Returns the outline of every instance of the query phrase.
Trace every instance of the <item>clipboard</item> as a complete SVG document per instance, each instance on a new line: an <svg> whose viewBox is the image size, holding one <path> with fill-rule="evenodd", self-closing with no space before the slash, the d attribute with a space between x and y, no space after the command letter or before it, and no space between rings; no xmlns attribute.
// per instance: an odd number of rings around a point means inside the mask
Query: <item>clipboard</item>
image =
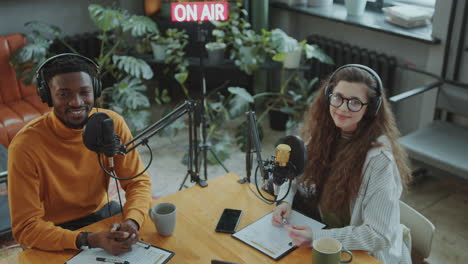
<svg viewBox="0 0 468 264"><path fill-rule="evenodd" d="M272 216L273 212L271 212L235 233L231 236L243 242L275 260L278 260L292 251L297 248L288 236L286 231L282 226L278 227L272 224ZM305 225L310 227L313 229L323 229L326 225L319 222L296 211L292 210L289 220L290 224L301 225Z"/></svg>
<svg viewBox="0 0 468 264"><path fill-rule="evenodd" d="M115 256L107 252L103 249L97 248L82 250L68 261L64 264L108 264L112 263L139 264L163 264L169 261L175 253L171 251L163 249L141 241L139 241L132 246L132 251Z"/></svg>

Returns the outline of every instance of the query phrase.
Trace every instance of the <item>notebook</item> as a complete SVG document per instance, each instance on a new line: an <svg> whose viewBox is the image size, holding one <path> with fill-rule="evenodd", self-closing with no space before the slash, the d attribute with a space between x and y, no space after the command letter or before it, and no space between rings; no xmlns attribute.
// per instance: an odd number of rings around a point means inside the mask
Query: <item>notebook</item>
<svg viewBox="0 0 468 264"><path fill-rule="evenodd" d="M269 213L256 221L240 230L232 235L235 238L260 251L275 260L278 260L296 248L296 247L289 237L286 230L282 227L277 227L272 224L272 213ZM312 230L323 229L325 225L294 210L293 210L289 219L289 223L296 225L304 225L309 226Z"/></svg>
<svg viewBox="0 0 468 264"><path fill-rule="evenodd" d="M93 263L102 264L114 263L129 264L162 264L167 262L174 254L174 252L159 248L140 241L132 246L132 251L115 256L101 249L96 248L84 250L81 251L67 262L65 264L95 264Z"/></svg>

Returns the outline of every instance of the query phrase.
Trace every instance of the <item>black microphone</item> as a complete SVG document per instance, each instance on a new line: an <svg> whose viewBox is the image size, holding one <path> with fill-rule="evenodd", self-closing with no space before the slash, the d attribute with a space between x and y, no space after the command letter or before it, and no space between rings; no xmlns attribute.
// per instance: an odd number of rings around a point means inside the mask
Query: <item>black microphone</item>
<svg viewBox="0 0 468 264"><path fill-rule="evenodd" d="M114 123L112 119L106 114L102 112L97 112L89 117L84 129L83 134L83 141L86 147L92 151L98 153L104 153L109 159L109 163L110 169L114 167L113 157L121 147L120 141L120 137L114 133Z"/></svg>
<svg viewBox="0 0 468 264"><path fill-rule="evenodd" d="M305 144L300 137L296 136L288 136L279 141L282 143L278 145L276 149L276 156L272 170L273 180L274 195L278 195L279 188L284 182L288 180L292 180L302 174L304 170L307 159L307 153Z"/></svg>

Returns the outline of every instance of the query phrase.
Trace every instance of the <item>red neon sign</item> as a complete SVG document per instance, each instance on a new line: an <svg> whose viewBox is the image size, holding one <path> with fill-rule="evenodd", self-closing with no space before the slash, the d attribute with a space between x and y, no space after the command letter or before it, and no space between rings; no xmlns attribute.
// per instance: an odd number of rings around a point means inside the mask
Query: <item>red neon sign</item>
<svg viewBox="0 0 468 264"><path fill-rule="evenodd" d="M227 1L214 1L212 2L195 2L173 3L171 5L171 18L173 22L182 22L205 21L224 21L228 20L229 16L229 10Z"/></svg>

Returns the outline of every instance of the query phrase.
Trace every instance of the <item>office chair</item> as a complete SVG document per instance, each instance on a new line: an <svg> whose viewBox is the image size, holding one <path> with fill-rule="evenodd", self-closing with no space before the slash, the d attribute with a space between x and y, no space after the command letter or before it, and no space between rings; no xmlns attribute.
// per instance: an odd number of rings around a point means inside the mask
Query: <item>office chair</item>
<svg viewBox="0 0 468 264"><path fill-rule="evenodd" d="M429 257L431 250L432 241L434 234L435 230L435 226L424 216L414 209L405 203L400 201L400 222L409 228L412 239L412 247L416 250L419 255L425 259Z"/></svg>

